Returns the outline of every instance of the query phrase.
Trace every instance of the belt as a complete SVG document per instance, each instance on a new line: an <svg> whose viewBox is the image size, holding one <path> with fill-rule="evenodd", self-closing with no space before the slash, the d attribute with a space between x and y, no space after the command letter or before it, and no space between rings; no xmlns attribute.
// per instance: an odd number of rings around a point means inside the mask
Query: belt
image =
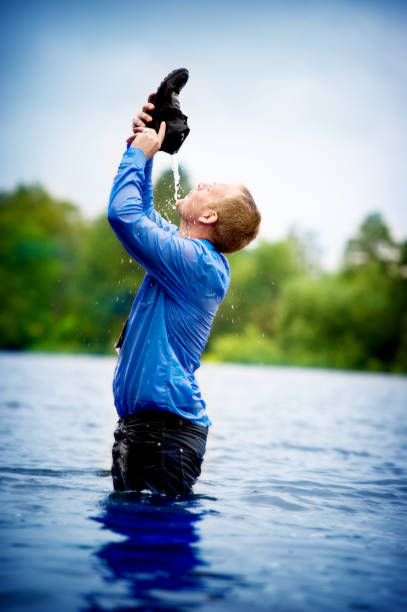
<svg viewBox="0 0 407 612"><path fill-rule="evenodd" d="M120 419L124 424L130 426L150 422L163 422L169 425L186 426L189 428L198 432L206 432L208 428L196 425L189 420L182 417L172 412L166 411L161 411L152 409L148 409L125 416Z"/></svg>

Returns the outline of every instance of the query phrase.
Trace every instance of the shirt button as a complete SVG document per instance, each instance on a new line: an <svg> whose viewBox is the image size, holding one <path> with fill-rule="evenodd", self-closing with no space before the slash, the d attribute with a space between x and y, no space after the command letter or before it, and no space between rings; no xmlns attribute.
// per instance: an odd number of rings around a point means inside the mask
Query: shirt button
<svg viewBox="0 0 407 612"><path fill-rule="evenodd" d="M180 448L180 452L183 453L183 448Z"/></svg>
<svg viewBox="0 0 407 612"><path fill-rule="evenodd" d="M157 446L161 446L161 442L157 442Z"/></svg>

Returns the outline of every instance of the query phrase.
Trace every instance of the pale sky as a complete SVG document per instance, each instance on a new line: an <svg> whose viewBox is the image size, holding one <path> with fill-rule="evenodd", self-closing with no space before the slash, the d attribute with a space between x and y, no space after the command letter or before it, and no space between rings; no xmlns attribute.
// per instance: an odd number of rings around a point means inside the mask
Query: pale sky
<svg viewBox="0 0 407 612"><path fill-rule="evenodd" d="M292 226L316 233L326 267L338 265L345 240L350 237L368 212L380 211L398 240L407 237L407 120L406 56L407 46L407 3L390 1L276 2L189 2L87 1L54 2L40 1L3 4L0 35L2 85L0 190L11 189L18 183L39 182L55 196L71 199L89 218L105 212L113 178L130 128L131 119L169 71L185 65L190 71L190 79L181 95L181 108L188 117L191 132L179 154L180 164L186 168L193 181L237 181L245 183L255 197L263 216L261 237L273 240L283 238ZM171 166L171 156L160 152L156 158L154 175Z"/></svg>

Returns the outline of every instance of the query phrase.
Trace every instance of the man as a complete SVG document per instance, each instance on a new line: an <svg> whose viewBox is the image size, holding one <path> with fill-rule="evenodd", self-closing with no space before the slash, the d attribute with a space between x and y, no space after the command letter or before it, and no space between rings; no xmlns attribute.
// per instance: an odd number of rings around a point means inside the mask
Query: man
<svg viewBox="0 0 407 612"><path fill-rule="evenodd" d="M194 374L207 341L215 314L228 289L230 278L228 262L223 254L242 249L258 234L260 214L248 190L240 184L202 183L176 204L180 219L179 229L162 218L153 206L152 169L153 158L163 142L166 127L163 121L158 132L145 126L152 119L148 112L154 111L153 93L133 123L133 132L115 178L109 202L108 219L115 233L126 249L145 269L147 273L135 299L120 342L120 349L113 382L113 392L119 420L112 452L113 456L112 474L114 490L144 490L175 495L189 493L200 472L210 422Z"/></svg>

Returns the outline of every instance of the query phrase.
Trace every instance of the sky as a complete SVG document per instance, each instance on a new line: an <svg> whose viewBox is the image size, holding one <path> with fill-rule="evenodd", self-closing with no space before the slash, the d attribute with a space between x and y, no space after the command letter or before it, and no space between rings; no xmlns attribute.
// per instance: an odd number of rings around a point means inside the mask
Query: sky
<svg viewBox="0 0 407 612"><path fill-rule="evenodd" d="M354 0L310 1L193 2L85 1L2 2L0 33L0 65L2 88L0 103L0 142L2 151L0 190L9 190L22 183L40 183L56 197L72 200L89 219L106 212L112 182L131 128L131 119L168 72L178 67L188 67L191 76L179 99L191 130L178 155L180 164L194 182L242 182L250 189L262 213L261 239L280 240L294 227L302 234L313 233L325 268L338 266L345 243L368 213L380 211L396 239L407 238L407 84L407 2ZM153 177L171 166L172 160L167 153L157 153Z"/></svg>

